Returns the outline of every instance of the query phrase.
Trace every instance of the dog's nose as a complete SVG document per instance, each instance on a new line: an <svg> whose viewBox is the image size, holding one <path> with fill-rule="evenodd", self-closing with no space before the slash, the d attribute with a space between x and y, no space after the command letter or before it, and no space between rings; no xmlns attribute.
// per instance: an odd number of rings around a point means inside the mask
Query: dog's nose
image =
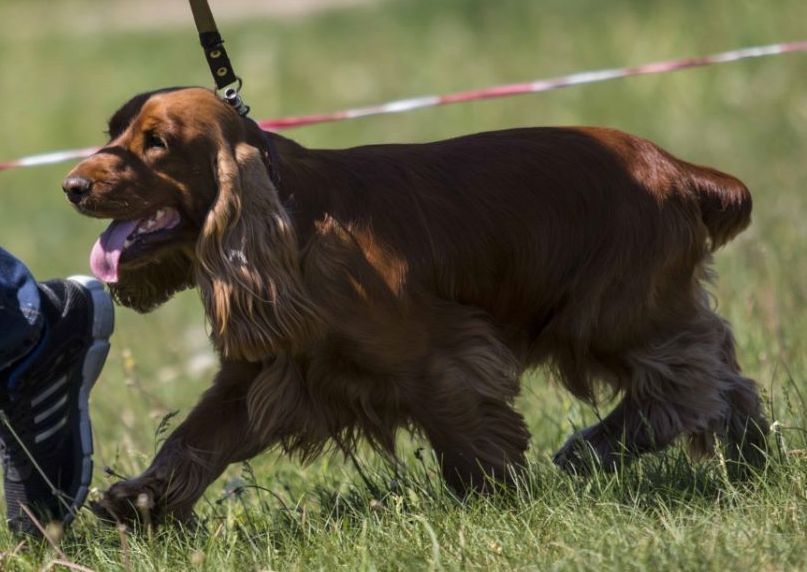
<svg viewBox="0 0 807 572"><path fill-rule="evenodd" d="M74 203L78 203L82 197L89 193L93 182L86 178L78 176L70 176L64 180L62 187L69 200Z"/></svg>

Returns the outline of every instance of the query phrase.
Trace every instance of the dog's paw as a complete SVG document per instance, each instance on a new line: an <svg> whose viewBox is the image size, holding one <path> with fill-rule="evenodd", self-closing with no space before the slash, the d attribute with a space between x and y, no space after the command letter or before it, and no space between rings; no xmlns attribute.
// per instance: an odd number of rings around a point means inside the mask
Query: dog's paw
<svg viewBox="0 0 807 572"><path fill-rule="evenodd" d="M105 492L99 500L93 502L90 507L94 514L102 520L112 524L145 525L157 524L165 519L166 512L162 497L164 489L163 483L159 479L146 477L139 477L116 483Z"/></svg>
<svg viewBox="0 0 807 572"><path fill-rule="evenodd" d="M553 456L553 463L562 470L568 474L585 476L590 474L600 463L586 441L576 436L572 436Z"/></svg>
<svg viewBox="0 0 807 572"><path fill-rule="evenodd" d="M622 464L629 460L630 456L619 452L618 444L614 443L594 427L579 432L572 435L553 457L554 464L566 472L573 475L587 476L598 469L615 470Z"/></svg>

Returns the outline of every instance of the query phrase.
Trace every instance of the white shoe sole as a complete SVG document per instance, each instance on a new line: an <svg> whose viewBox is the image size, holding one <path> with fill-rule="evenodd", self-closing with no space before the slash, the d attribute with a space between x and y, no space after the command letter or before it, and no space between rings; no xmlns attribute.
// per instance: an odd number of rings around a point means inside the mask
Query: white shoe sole
<svg viewBox="0 0 807 572"><path fill-rule="evenodd" d="M67 279L81 286L90 297L93 309L92 340L84 358L78 404L79 414L78 424L82 453L80 484L73 498L70 509L64 516L62 523L66 525L70 523L86 500L92 478L93 466L93 440L89 409L90 392L99 376L107 357L110 347L109 339L114 329L114 307L110 295L106 292L102 283L94 278L86 276L72 276Z"/></svg>

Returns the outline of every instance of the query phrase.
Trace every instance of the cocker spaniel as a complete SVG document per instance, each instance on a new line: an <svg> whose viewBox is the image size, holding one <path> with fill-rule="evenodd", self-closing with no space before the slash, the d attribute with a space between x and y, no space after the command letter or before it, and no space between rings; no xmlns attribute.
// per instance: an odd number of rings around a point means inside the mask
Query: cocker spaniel
<svg viewBox="0 0 807 572"><path fill-rule="evenodd" d="M513 405L523 371L547 363L573 395L591 403L601 388L609 388L622 399L608 416L570 438L553 459L568 471L587 471L592 458L607 468L686 437L694 454L712 453L716 436L735 458L751 458L764 449L766 426L755 382L741 374L729 325L712 310L706 290L712 253L749 225L752 202L746 186L727 174L677 159L648 141L611 129L582 127L509 129L424 144L371 145L341 150L312 150L274 133L265 133L205 88L173 88L135 96L109 120L109 144L71 170L62 187L79 213L113 220L91 251L91 266L121 304L145 313L185 288L199 288L221 366L209 391L169 437L143 475L112 485L101 502L102 509L120 519L134 518L136 499L145 493L159 515L187 519L204 490L231 463L246 460L275 445L308 459L333 442L348 451L360 437L392 456L398 428L417 428L431 441L448 484L460 493L510 481L523 469L530 433Z"/></svg>

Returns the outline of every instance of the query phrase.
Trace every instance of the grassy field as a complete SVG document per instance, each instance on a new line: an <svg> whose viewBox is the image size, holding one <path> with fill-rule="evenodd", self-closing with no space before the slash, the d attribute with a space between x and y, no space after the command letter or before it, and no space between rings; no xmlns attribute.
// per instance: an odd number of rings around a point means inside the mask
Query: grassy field
<svg viewBox="0 0 807 572"><path fill-rule="evenodd" d="M771 419L778 422L774 453L766 472L743 483L730 480L719 460L693 464L676 448L617 472L580 480L562 475L550 463L551 454L573 430L596 416L538 371L526 378L519 404L533 433L529 477L515 493L458 501L440 485L430 450L408 435L400 436L402 469L398 474L365 451L353 463L333 454L304 467L271 451L247 466L233 466L198 507L203 526L194 532L123 535L84 513L60 544L70 561L98 570L240 570L333 569L786 570L807 569L807 257L807 55L794 55L569 89L552 93L302 129L289 134L308 146L348 146L372 142L423 141L483 130L528 125L592 124L613 126L650 138L682 158L719 167L744 179L755 195L754 225L716 256L720 278L715 287L721 313L734 323L742 365L763 386ZM389 99L534 78L804 37L807 6L802 0L684 0L663 3L640 0L400 0L290 20L252 20L225 25L223 33L256 118L322 111ZM190 18L183 28L130 29L113 25L90 30L79 25L93 2L5 0L0 5L0 160L53 149L101 144L107 117L132 94L162 86L210 83ZM185 413L212 377L214 364L197 295L187 292L148 317L121 308L112 353L94 394L92 409L97 447L95 485L102 490L111 482L103 467L128 476L144 469L154 452L158 424L173 409ZM60 182L69 165L0 173L0 244L27 261L40 279L87 271L89 249L104 224L76 216L61 195ZM60 557L50 546L21 546L0 529L0 570L39 570Z"/></svg>

